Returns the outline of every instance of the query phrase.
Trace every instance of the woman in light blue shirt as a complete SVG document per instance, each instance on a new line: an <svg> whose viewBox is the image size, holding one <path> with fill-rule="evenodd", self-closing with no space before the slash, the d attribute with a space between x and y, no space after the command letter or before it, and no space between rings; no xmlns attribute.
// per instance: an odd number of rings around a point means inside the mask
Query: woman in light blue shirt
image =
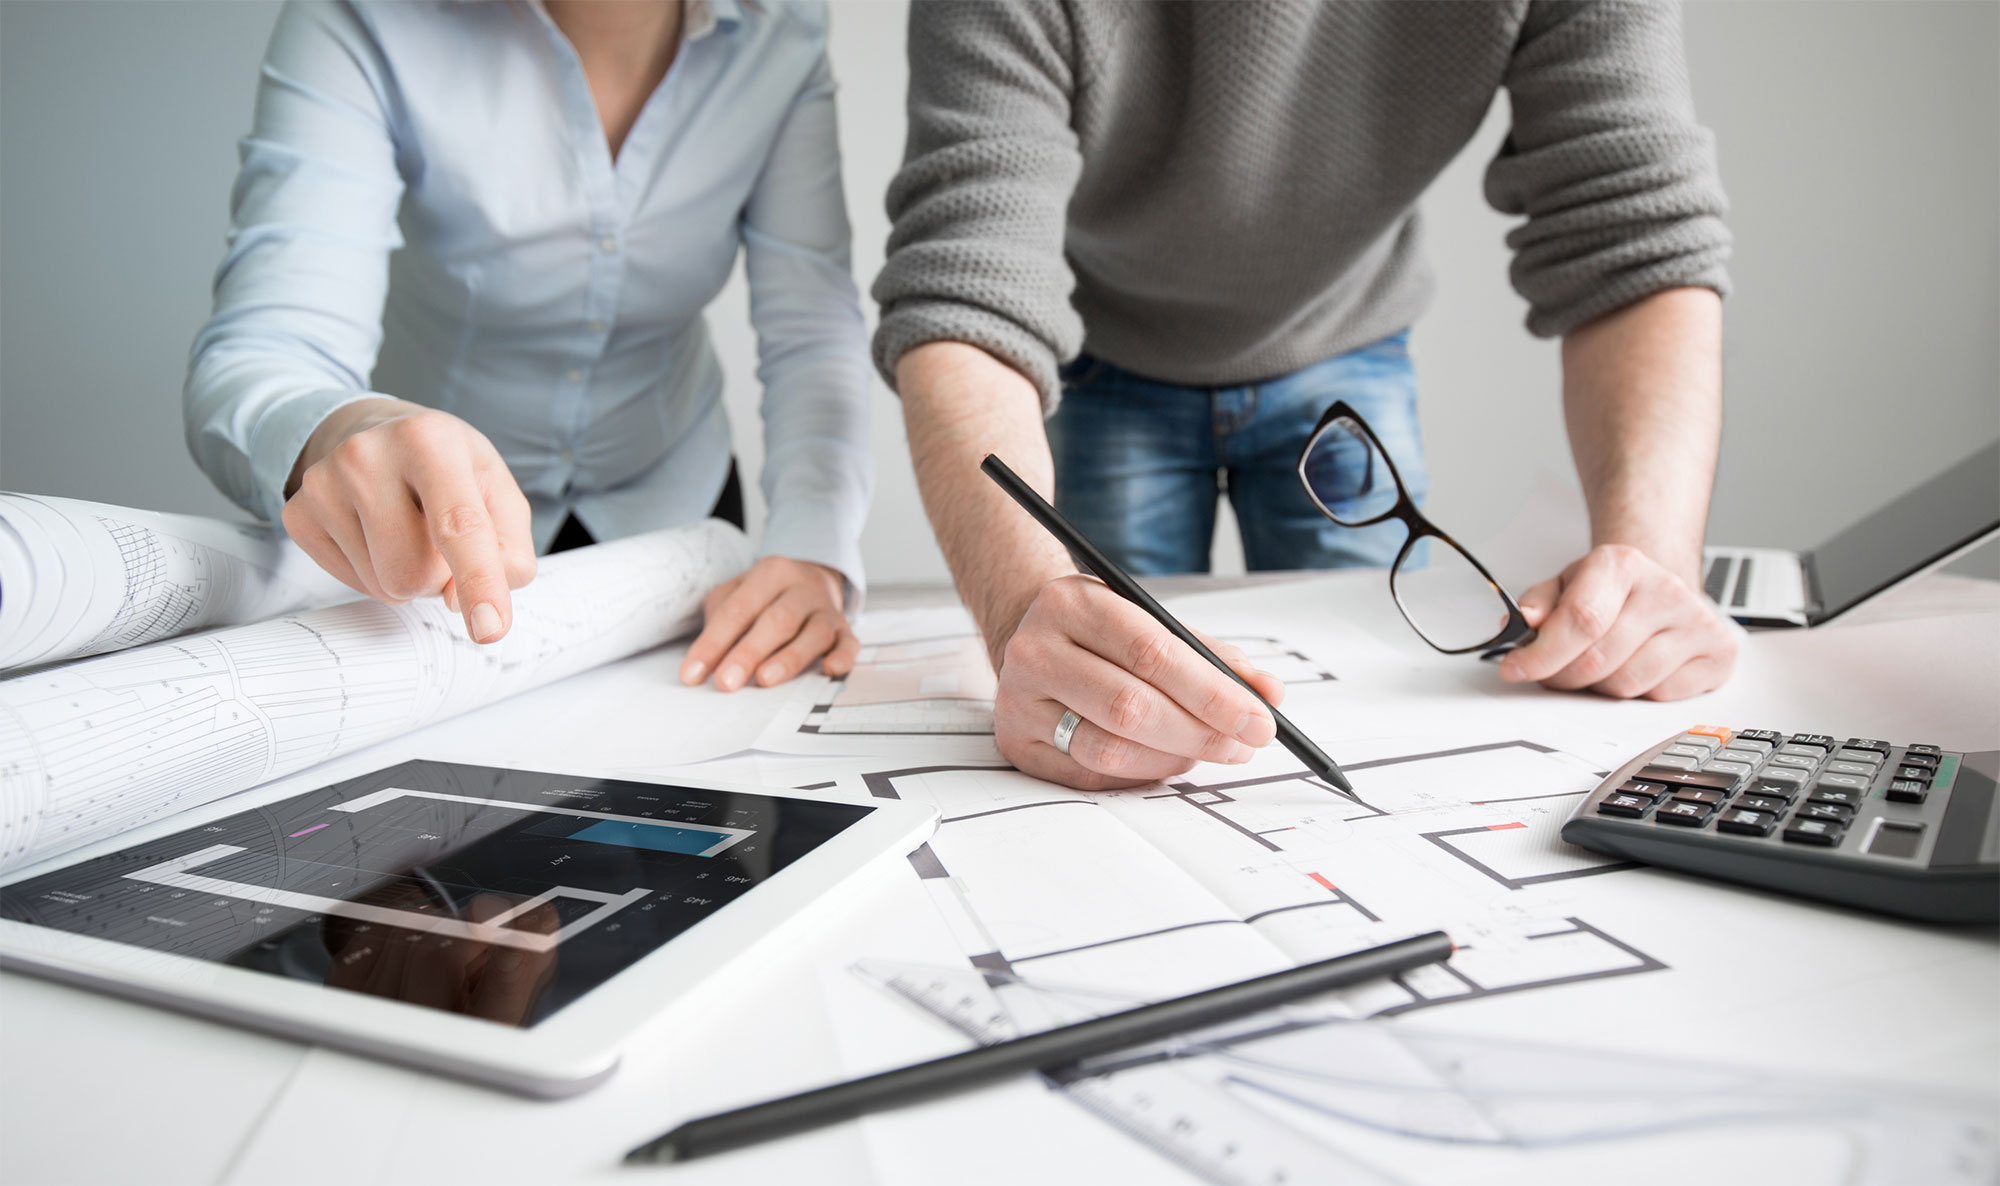
<svg viewBox="0 0 2000 1186"><path fill-rule="evenodd" d="M822 656L830 674L847 671L857 645L844 617L864 586L858 542L872 480L866 446L869 357L849 263L823 5L749 0L392 2L290 3L279 18L262 70L253 131L242 143L228 251L216 275L214 314L194 344L185 400L189 446L199 464L231 499L285 528L323 567L361 591L388 600L444 595L480 642L501 638L512 620L509 591L532 578L536 552L740 511L720 371L702 317L743 251L760 354L769 518L756 566L709 596L707 622L681 673L688 683L780 683Z"/></svg>

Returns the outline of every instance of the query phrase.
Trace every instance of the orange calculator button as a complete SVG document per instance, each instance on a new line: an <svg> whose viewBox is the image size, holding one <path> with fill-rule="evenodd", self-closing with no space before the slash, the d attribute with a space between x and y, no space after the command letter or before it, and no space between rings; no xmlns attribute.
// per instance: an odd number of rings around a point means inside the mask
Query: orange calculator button
<svg viewBox="0 0 2000 1186"><path fill-rule="evenodd" d="M1720 745L1726 746L1734 739L1734 732L1730 728L1719 726L1698 726L1685 731L1690 734L1712 737L1716 739Z"/></svg>

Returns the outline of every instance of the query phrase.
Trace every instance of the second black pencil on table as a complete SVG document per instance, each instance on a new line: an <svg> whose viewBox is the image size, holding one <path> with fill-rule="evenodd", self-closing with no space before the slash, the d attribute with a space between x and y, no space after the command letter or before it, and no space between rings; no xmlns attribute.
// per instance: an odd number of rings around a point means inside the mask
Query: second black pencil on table
<svg viewBox="0 0 2000 1186"><path fill-rule="evenodd" d="M1173 635L1264 703L1273 716L1278 741L1314 774L1346 793L1353 788L1335 762L1149 594L1128 574L1086 538L1082 533L995 455L988 454L980 467L1068 550L1079 565L1105 583L1113 591L1147 612Z"/></svg>

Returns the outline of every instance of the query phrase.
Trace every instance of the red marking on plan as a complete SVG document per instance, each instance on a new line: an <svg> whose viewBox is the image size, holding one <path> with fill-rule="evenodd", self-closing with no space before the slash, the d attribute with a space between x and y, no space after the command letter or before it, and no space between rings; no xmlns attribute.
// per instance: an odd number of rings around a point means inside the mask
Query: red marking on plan
<svg viewBox="0 0 2000 1186"><path fill-rule="evenodd" d="M1337 887L1324 876L1317 872L1312 872L1307 875L1313 880L1329 891L1337 893Z"/></svg>
<svg viewBox="0 0 2000 1186"><path fill-rule="evenodd" d="M1487 826L1486 830L1506 830L1522 828L1526 827L1525 823L1519 822L1512 822Z"/></svg>

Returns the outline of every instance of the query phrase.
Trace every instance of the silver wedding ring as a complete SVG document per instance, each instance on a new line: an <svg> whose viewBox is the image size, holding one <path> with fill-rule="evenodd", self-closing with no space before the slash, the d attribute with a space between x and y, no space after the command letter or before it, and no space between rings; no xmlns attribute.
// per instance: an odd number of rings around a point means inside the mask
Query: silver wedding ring
<svg viewBox="0 0 2000 1186"><path fill-rule="evenodd" d="M1055 728L1052 740L1053 747L1065 756L1069 755L1071 742L1075 731L1082 722L1080 717L1072 711L1065 710Z"/></svg>

